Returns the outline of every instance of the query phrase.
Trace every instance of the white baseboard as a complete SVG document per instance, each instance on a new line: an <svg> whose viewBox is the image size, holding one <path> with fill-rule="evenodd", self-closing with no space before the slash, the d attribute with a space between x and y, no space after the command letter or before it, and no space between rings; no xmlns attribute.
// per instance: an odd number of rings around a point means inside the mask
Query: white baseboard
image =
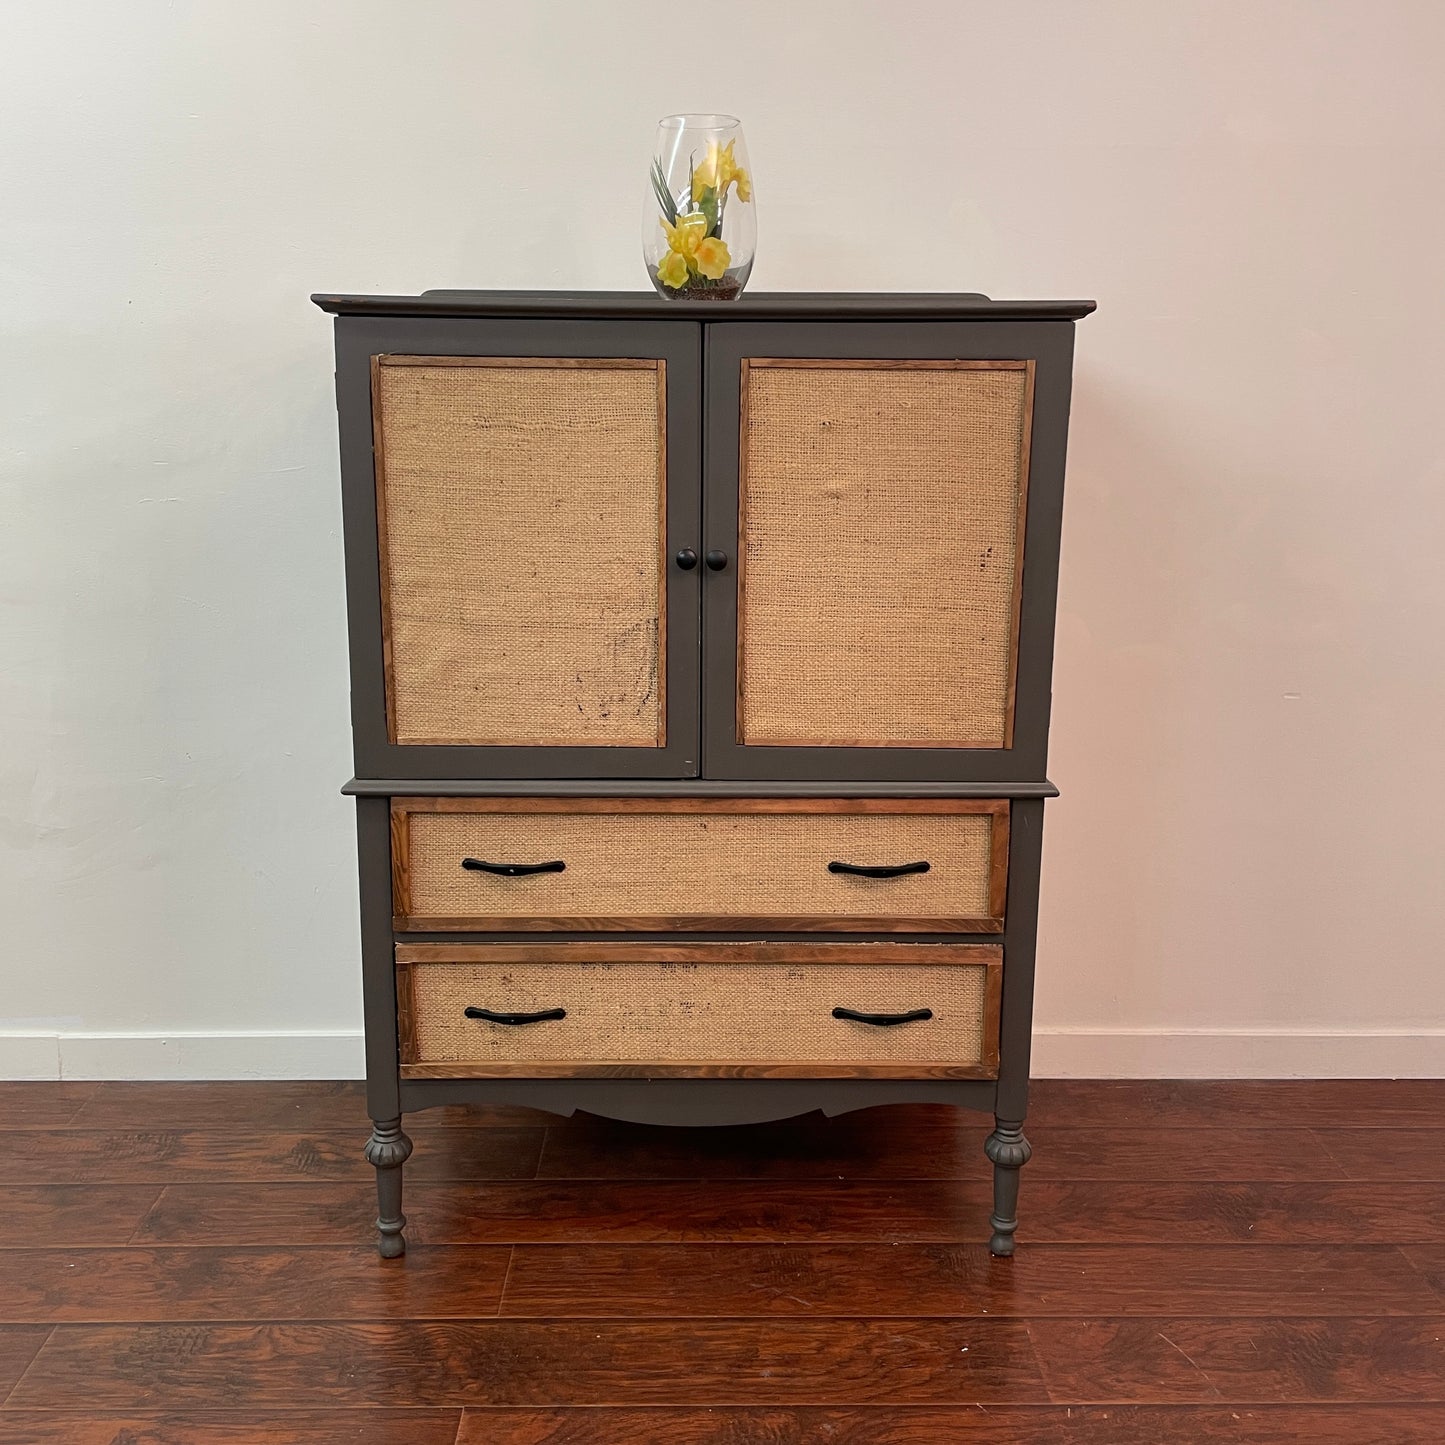
<svg viewBox="0 0 1445 1445"><path fill-rule="evenodd" d="M345 1079L364 1077L363 1034L358 1030L322 1032L170 1033L0 1033L0 1079L147 1080Z"/></svg>
<svg viewBox="0 0 1445 1445"><path fill-rule="evenodd" d="M0 1034L0 1080L56 1080L61 1078L59 1036L54 1033L13 1032Z"/></svg>
<svg viewBox="0 0 1445 1445"><path fill-rule="evenodd" d="M1445 1029L1416 1031L1396 1030L1322 1031L1251 1030L1082 1029L1038 1027L1033 1036L1032 1073L1035 1078L1122 1078L1147 1079L1430 1078L1445 1077Z"/></svg>
<svg viewBox="0 0 1445 1445"><path fill-rule="evenodd" d="M1040 1078L1445 1078L1445 1030L1320 1032L1250 1030L1078 1029L1040 1027L1034 1034L1033 1075ZM323 1032L163 1033L0 1032L0 1079L87 1080L349 1079L365 1075L361 1031Z"/></svg>

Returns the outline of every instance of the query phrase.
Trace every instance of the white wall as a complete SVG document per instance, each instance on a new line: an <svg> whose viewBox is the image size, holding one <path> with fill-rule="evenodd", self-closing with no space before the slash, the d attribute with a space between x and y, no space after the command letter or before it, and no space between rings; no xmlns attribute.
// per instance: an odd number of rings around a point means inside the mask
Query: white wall
<svg viewBox="0 0 1445 1445"><path fill-rule="evenodd" d="M341 555L328 321L305 300L311 289L404 292L432 286L642 288L637 214L654 117L678 109L731 109L745 118L762 220L754 289L981 289L998 296L1098 296L1100 312L1080 326L1056 690L1056 729L1038 995L1040 1071L1161 1074L1444 1073L1445 501L1445 196L1444 7L1435 0L1056 0L1052 3L745 0L678 11L648 3L247 2L7 4L0 58L0 917L0 1074L91 1076L355 1072L360 1014L351 823Z"/></svg>

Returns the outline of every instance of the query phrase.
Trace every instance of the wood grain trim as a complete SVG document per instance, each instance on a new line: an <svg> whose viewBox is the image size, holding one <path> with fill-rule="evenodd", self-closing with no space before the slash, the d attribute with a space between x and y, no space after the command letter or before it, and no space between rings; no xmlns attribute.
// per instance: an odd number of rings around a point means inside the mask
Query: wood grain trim
<svg viewBox="0 0 1445 1445"><path fill-rule="evenodd" d="M1033 423L1035 383L1035 361L1029 360L1024 363L1026 373L1025 394L1020 440L1018 497L1015 524L1015 572L1011 615L1004 748L1013 747L1025 557L1027 503Z"/></svg>
<svg viewBox="0 0 1445 1445"><path fill-rule="evenodd" d="M383 354L373 358L374 363L390 366L461 366L507 368L567 369L657 369L663 364L661 358L509 356Z"/></svg>
<svg viewBox="0 0 1445 1445"><path fill-rule="evenodd" d="M856 1065L710 1062L686 1063L617 1063L613 1062L437 1064L402 1063L399 1075L404 1079L606 1078L646 1079L708 1078L919 1079L994 1079L998 1074L997 1058L974 1065L954 1065L933 1063Z"/></svg>
<svg viewBox="0 0 1445 1445"><path fill-rule="evenodd" d="M1001 930L1006 916L1011 808L1009 803L1001 802L993 809L990 839L989 872L989 905L990 921Z"/></svg>
<svg viewBox="0 0 1445 1445"><path fill-rule="evenodd" d="M398 1050L399 1061L403 1069L416 1060L414 977L411 967L398 964L396 971Z"/></svg>
<svg viewBox="0 0 1445 1445"><path fill-rule="evenodd" d="M430 738L408 739L403 747L461 747L494 748L498 747L552 749L560 748L608 750L638 748L654 748L659 745L650 737L631 740L617 740L604 743L572 742L552 743L539 742L533 738L490 738L478 739Z"/></svg>
<svg viewBox="0 0 1445 1445"><path fill-rule="evenodd" d="M738 746L746 746L744 731L745 703L745 627L747 552L746 526L747 516L747 470L750 378L751 358L744 357L740 359L739 382L738 433L737 527L735 584L736 592L735 619L735 700L734 707L735 741Z"/></svg>
<svg viewBox="0 0 1445 1445"><path fill-rule="evenodd" d="M985 1003L982 1030L982 1058L978 1066L980 1070L979 1077L994 1078L998 1076L1000 1057L1003 968L1001 956L998 962L988 964L985 985Z"/></svg>
<svg viewBox="0 0 1445 1445"><path fill-rule="evenodd" d="M896 358L743 357L740 364L737 574L737 630L735 738L738 747L883 749L1006 750L1013 746L1024 557L1027 488L1034 401L1035 360L1004 360ZM784 369L911 370L987 370L1024 371L1026 376L1020 447L1014 578L1003 743L990 739L913 740L776 738L746 741L744 735L744 651L747 419L749 370L762 367Z"/></svg>
<svg viewBox="0 0 1445 1445"><path fill-rule="evenodd" d="M833 739L823 740L803 738L772 738L765 740L755 740L744 744L750 748L770 747L811 748L870 748L886 751L908 748L946 750L985 749L1000 751L1003 746L994 740L957 740L953 739L935 740L883 740L867 738ZM1009 736L1009 728L1006 724L1005 734Z"/></svg>
<svg viewBox="0 0 1445 1445"><path fill-rule="evenodd" d="M925 933L990 934L1003 932L1002 917L874 915L663 914L590 916L473 914L458 916L396 914L392 920L396 933L430 932L563 932L572 933L651 932L661 929L687 932L788 931L855 933Z"/></svg>
<svg viewBox="0 0 1445 1445"><path fill-rule="evenodd" d="M396 964L509 964L646 963L909 964L921 966L954 965L1002 967L1003 946L995 944L751 942L653 943L597 943L572 941L556 943L433 943L397 944L395 951Z"/></svg>
<svg viewBox="0 0 1445 1445"><path fill-rule="evenodd" d="M392 801L392 812L470 813L616 813L901 814L968 815L1007 813L1008 799L936 797L597 797L502 796L494 797L397 796Z"/></svg>
<svg viewBox="0 0 1445 1445"><path fill-rule="evenodd" d="M668 420L666 362L662 357L654 361L657 377L658 444L658 626L655 644L655 685L658 691L658 721L654 746L665 749L667 742L668 713L667 702L668 652L667 648L669 567L668 532Z"/></svg>
<svg viewBox="0 0 1445 1445"><path fill-rule="evenodd" d="M559 745L574 747L667 747L667 612L668 590L667 506L667 396L665 358L437 356L379 354L371 356L371 398L385 704L388 744L398 746L392 645L390 583L382 409L379 376L380 367L463 366L503 368L653 370L657 373L658 441L658 623L657 650L658 726L653 739L590 744L584 741ZM495 738L481 739L425 738L409 740L405 746L512 747L552 747L532 739Z"/></svg>
<svg viewBox="0 0 1445 1445"><path fill-rule="evenodd" d="M397 746L397 736L390 591L390 568L384 459L385 455L381 392L379 382L380 368L386 358L373 354L370 364L373 458L376 518L377 558L379 573L380 619L387 740L389 745Z"/></svg>
<svg viewBox="0 0 1445 1445"><path fill-rule="evenodd" d="M744 365L785 369L837 369L860 370L870 369L931 370L1022 370L1032 366L1032 361L1012 359L891 358L752 357L744 358Z"/></svg>
<svg viewBox="0 0 1445 1445"><path fill-rule="evenodd" d="M410 871L410 830L407 811L399 808L393 803L390 813L389 825L391 853L392 891L392 907L394 920L408 916L411 912Z"/></svg>

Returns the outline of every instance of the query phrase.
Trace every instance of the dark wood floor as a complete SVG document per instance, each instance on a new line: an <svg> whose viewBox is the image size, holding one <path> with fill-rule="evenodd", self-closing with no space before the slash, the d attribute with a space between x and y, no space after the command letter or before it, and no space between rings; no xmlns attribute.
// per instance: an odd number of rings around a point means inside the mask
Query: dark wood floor
<svg viewBox="0 0 1445 1445"><path fill-rule="evenodd" d="M370 1249L374 1204L359 1086L348 1084L0 1084L0 1445L454 1445L894 1445L1241 1441L1376 1444L1445 1441L1445 1083L1037 1084L1017 1257L993 1262L984 1249L988 1193L982 1118L921 1106L745 1129L672 1131L514 1112L434 1111L408 1120L417 1148L408 1169L409 1258L382 1263Z"/></svg>

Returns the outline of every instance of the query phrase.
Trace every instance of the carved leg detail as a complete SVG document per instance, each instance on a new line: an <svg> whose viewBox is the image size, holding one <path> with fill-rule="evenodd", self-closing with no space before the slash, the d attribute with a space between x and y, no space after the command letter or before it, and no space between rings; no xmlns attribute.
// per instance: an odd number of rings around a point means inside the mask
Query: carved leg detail
<svg viewBox="0 0 1445 1445"><path fill-rule="evenodd" d="M406 1222L402 1209L402 1167L413 1151L412 1140L402 1131L400 1118L384 1121L373 1121L373 1131L365 1147L365 1159L376 1168L378 1204L377 1228L379 1232L378 1249L382 1258L397 1258L405 1253L404 1227Z"/></svg>
<svg viewBox="0 0 1445 1445"><path fill-rule="evenodd" d="M990 1252L997 1256L1011 1256L1014 1251L1014 1234L1018 1226L1017 1205L1019 1186L1019 1171L1031 1156L1031 1147L1024 1135L1022 1122L1008 1122L996 1118L996 1128L985 1141L985 1153L994 1166L994 1205L990 1222L992 1233L989 1243Z"/></svg>

